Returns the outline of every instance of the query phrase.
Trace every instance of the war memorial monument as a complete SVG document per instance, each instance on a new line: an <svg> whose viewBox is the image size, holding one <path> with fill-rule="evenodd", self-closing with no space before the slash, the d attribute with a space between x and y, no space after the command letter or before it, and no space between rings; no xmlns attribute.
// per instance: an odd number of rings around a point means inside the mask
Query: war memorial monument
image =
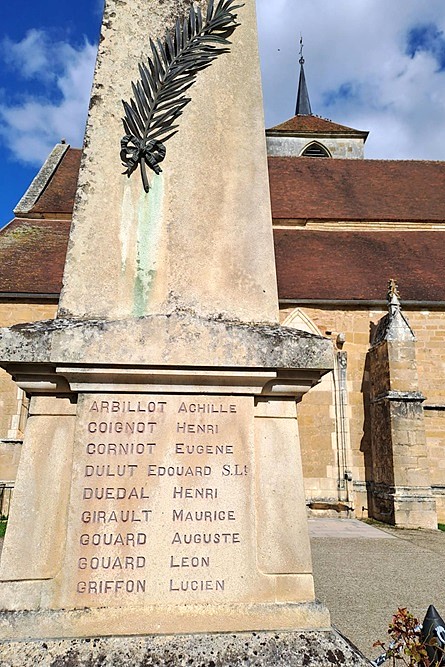
<svg viewBox="0 0 445 667"><path fill-rule="evenodd" d="M193 3L185 0L107 0L105 9L61 299L57 319L1 329L0 363L31 398L23 450L0 567L0 663L12 667L23 665L361 665L367 662L331 628L328 610L315 601L297 425L297 402L333 365L330 341L279 325L254 0Z"/></svg>

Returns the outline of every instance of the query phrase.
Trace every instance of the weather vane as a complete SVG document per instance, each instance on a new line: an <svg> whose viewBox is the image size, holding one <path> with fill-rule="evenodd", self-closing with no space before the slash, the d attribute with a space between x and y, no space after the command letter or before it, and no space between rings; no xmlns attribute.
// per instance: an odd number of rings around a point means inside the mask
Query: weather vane
<svg viewBox="0 0 445 667"><path fill-rule="evenodd" d="M303 65L305 62L303 55L303 42L302 35L300 32L300 49L299 53L300 57L299 62L300 65Z"/></svg>

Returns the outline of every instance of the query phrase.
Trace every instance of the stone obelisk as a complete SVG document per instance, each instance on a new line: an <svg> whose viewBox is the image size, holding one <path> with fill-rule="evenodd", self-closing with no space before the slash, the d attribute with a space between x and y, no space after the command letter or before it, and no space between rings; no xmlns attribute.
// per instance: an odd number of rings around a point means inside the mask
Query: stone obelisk
<svg viewBox="0 0 445 667"><path fill-rule="evenodd" d="M117 3L107 3L87 131L87 144L78 187L77 203L60 304L60 313L73 317L110 320L182 310L213 318L217 316L249 322L277 322L277 299L269 200L254 3L250 2L235 12L239 25L231 38L230 53L221 55L209 68L198 73L196 82L186 93L191 99L178 121L178 133L166 143L167 152L160 176L151 178L151 192L144 193L138 173L129 178L123 177L118 158L120 142L123 134L121 97L128 100L132 95L131 81L139 79L138 63L146 61L149 38L162 38L166 30L173 27L179 10L187 11L191 2L131 0L124 9Z"/></svg>
<svg viewBox="0 0 445 667"><path fill-rule="evenodd" d="M184 46L201 14L204 21L232 2L225 0L212 6L203 1L192 6L185 0L107 0L58 316L54 320L1 330L0 362L31 397L30 413L0 569L0 633L13 666L42 655L42 640L57 659L70 657L72 665L106 656L112 665L146 665L151 660L208 660L217 653L219 664L237 664L254 650L273 663L278 651L291 652L290 664L325 664L324 652L336 648L351 665L360 659L330 628L329 612L315 602L295 404L332 365L330 343L321 338L279 327L254 0L234 9L237 24L229 50L200 72L187 94L191 98L178 120L178 133L162 146L150 143L151 157L162 154L161 173L149 170L147 185L137 174L123 175L119 157L122 137L135 123L122 127L122 99L130 99L149 49L149 38L163 40L166 32ZM93 644L80 638L102 638Z"/></svg>

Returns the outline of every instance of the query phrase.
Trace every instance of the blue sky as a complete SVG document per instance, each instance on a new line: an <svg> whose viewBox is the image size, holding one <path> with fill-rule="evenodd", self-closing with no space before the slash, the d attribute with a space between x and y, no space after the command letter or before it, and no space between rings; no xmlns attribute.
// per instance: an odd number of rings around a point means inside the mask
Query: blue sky
<svg viewBox="0 0 445 667"><path fill-rule="evenodd" d="M298 44L301 31L305 42L306 74L313 112L349 126L371 131L365 150L368 158L401 159L445 159L445 1L439 0L257 0L265 103L266 125L271 126L293 116L298 76ZM78 0L74 3L57 0L3 0L0 10L0 227L12 217L12 210L54 144L63 137L74 146L81 146L103 0Z"/></svg>
<svg viewBox="0 0 445 667"><path fill-rule="evenodd" d="M101 21L101 2L97 0L77 0L73 3L56 0L41 0L37 3L26 0L3 0L0 10L0 190L0 227L12 217L12 210L32 179L51 146L63 137L77 146L81 144L94 56Z"/></svg>

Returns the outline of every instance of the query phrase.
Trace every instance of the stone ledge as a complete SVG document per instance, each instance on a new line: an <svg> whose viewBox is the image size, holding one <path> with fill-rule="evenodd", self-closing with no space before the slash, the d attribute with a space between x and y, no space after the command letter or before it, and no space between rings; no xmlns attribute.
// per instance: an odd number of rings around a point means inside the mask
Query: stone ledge
<svg viewBox="0 0 445 667"><path fill-rule="evenodd" d="M332 343L327 339L290 328L272 324L250 323L215 318L207 319L182 311L176 311L167 315L156 315L120 321L59 319L18 325L0 330L0 359L2 363L91 364L109 364L155 366L190 366L193 358L193 367L246 367L250 368L315 369L325 372L333 368Z"/></svg>
<svg viewBox="0 0 445 667"><path fill-rule="evenodd" d="M424 395L420 392L416 391L401 391L389 390L377 396L371 400L372 403L376 403L385 400L397 402L414 402L421 403L426 400Z"/></svg>
<svg viewBox="0 0 445 667"><path fill-rule="evenodd" d="M290 602L199 604L127 606L104 607L75 609L43 610L33 606L46 596L44 586L37 588L34 581L34 599L29 594L26 609L21 611L19 606L15 607L16 611L4 611L15 608L9 602L24 600L19 596L29 592L29 587L19 585L33 582L2 582L0 588L3 609L0 613L0 641L26 641L38 638L44 639L117 636L133 636L236 632L315 630L327 631L331 625L329 610L318 602Z"/></svg>
<svg viewBox="0 0 445 667"><path fill-rule="evenodd" d="M2 664L8 667L20 667L37 663L41 667L125 667L205 667L332 667L332 665L357 667L366 667L371 664L358 650L335 630L321 631L261 632L165 636L121 637L23 642L6 642L1 645Z"/></svg>

